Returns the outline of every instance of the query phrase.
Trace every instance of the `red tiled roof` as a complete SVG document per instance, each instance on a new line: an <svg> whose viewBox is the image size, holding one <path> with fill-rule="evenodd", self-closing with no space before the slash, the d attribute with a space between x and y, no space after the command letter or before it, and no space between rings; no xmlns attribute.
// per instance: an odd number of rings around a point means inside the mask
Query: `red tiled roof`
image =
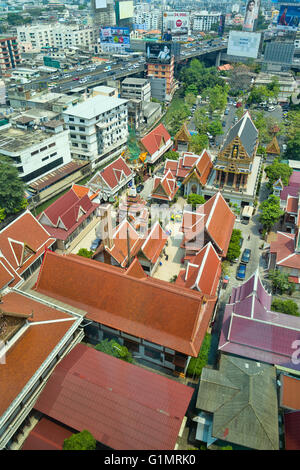
<svg viewBox="0 0 300 470"><path fill-rule="evenodd" d="M122 157L120 157L111 163L98 173L99 175L109 187L110 189L114 189L121 181L124 177L126 178L132 174L131 170Z"/></svg>
<svg viewBox="0 0 300 470"><path fill-rule="evenodd" d="M188 289L180 289L168 283L156 282L148 276L146 280L126 276L107 264L73 255L61 255L47 250L40 272L36 287L37 291L88 312L86 317L92 320L127 333L193 356L197 356L209 322L209 312L202 308L201 296Z"/></svg>
<svg viewBox="0 0 300 470"><path fill-rule="evenodd" d="M204 150L201 155L201 156L196 165L196 168L200 178L200 183L201 183L203 187L206 183L211 170L213 168L213 164L211 158L209 154L206 150Z"/></svg>
<svg viewBox="0 0 300 470"><path fill-rule="evenodd" d="M188 264L184 274L181 278L178 279L178 284L182 284L182 280L186 288L197 289L204 294L211 296L215 296L221 274L221 261L212 244L210 242L198 252L191 260Z"/></svg>
<svg viewBox="0 0 300 470"><path fill-rule="evenodd" d="M226 256L231 236L235 221L235 215L231 210L220 192L218 192L205 203L202 207L206 218L205 223L206 229L210 237L216 244L221 252L222 256ZM201 206L198 210L201 211Z"/></svg>
<svg viewBox="0 0 300 470"><path fill-rule="evenodd" d="M276 253L276 264L280 266L284 266L295 269L300 269L300 254L295 253L295 234L285 233L281 232L277 232L277 240L270 243L270 253Z"/></svg>
<svg viewBox="0 0 300 470"><path fill-rule="evenodd" d="M168 170L165 175L161 178L159 177L155 177L154 182L154 188L152 192L152 197L156 199L162 199L168 201L172 201L179 188L176 183L176 179L174 178L172 173L171 170Z"/></svg>
<svg viewBox="0 0 300 470"><path fill-rule="evenodd" d="M142 244L141 250L148 260L153 264L155 264L165 245L167 241L168 236L163 230L158 221L153 226L143 245Z"/></svg>
<svg viewBox="0 0 300 470"><path fill-rule="evenodd" d="M12 268L10 268L4 257L0 258L0 289L4 288L6 286L12 282L15 278L16 273L15 272Z"/></svg>
<svg viewBox="0 0 300 470"><path fill-rule="evenodd" d="M294 410L300 410L300 378L296 378L282 374L281 377L282 386L281 403L282 407Z"/></svg>
<svg viewBox="0 0 300 470"><path fill-rule="evenodd" d="M5 365L0 366L0 385L1 389L0 412L0 417L23 389L28 382L73 325L76 320L74 317L74 321L70 321L35 325L28 327L27 329L14 345L6 354ZM36 300L31 299L19 293L12 292L2 297L1 309L4 311L31 315L33 311L33 319L30 319L30 323L58 319L73 318L68 314L47 306Z"/></svg>
<svg viewBox="0 0 300 470"><path fill-rule="evenodd" d="M44 417L43 417L30 432L23 445L21 450L62 450L63 448L64 440L70 437L73 433L60 425L55 423Z"/></svg>
<svg viewBox="0 0 300 470"><path fill-rule="evenodd" d="M172 174L173 177L176 178L178 165L178 160L171 160L167 159L165 162L164 173L165 174L170 170Z"/></svg>
<svg viewBox="0 0 300 470"><path fill-rule="evenodd" d="M123 267L125 267L128 259L128 239L129 237L130 256L133 257L137 254L143 242L143 240L138 233L128 221L125 218L116 228L113 235L113 244L112 248L107 247L109 246L104 247L107 252L111 254L116 261Z"/></svg>
<svg viewBox="0 0 300 470"><path fill-rule="evenodd" d="M146 278L147 276L145 272L139 262L137 258L135 258L133 262L130 265L128 269L127 268L124 274L126 275L130 275L132 277L134 277L142 279Z"/></svg>
<svg viewBox="0 0 300 470"><path fill-rule="evenodd" d="M72 189L79 198L81 198L86 195L88 195L90 200L92 201L99 193L99 191L95 193L91 194L89 194L91 190L87 187L82 185L74 184L73 184L71 189Z"/></svg>
<svg viewBox="0 0 300 470"><path fill-rule="evenodd" d="M180 427L193 393L193 388L179 383L167 378L116 358L82 344L77 344L72 350L56 367L35 405L35 409L68 426L79 431L87 428L99 442L115 450L173 450L175 446Z"/></svg>
<svg viewBox="0 0 300 470"><path fill-rule="evenodd" d="M74 231L74 226L78 223L79 219L84 220L83 217L86 218L86 214L91 212L93 206L87 194L79 198L72 189L59 198L39 215L39 220L45 225L45 217L51 222L45 226L47 226L60 229L67 231L71 230Z"/></svg>
<svg viewBox="0 0 300 470"><path fill-rule="evenodd" d="M0 245L2 254L9 264L16 272L20 274L31 264L36 260L46 247L50 246L55 241L46 230L29 211L26 211L0 232ZM24 252L25 244L32 250L31 255L25 258L24 257Z"/></svg>
<svg viewBox="0 0 300 470"><path fill-rule="evenodd" d="M172 138L166 129L163 124L160 124L149 133L140 140L142 144L151 156L153 154L160 149L162 142L166 143L168 141Z"/></svg>
<svg viewBox="0 0 300 470"><path fill-rule="evenodd" d="M285 450L300 450L300 411L296 412L286 413L285 412L284 417L285 442Z"/></svg>
<svg viewBox="0 0 300 470"><path fill-rule="evenodd" d="M286 208L286 212L296 214L298 213L298 199L297 197L293 197L289 195L288 195Z"/></svg>

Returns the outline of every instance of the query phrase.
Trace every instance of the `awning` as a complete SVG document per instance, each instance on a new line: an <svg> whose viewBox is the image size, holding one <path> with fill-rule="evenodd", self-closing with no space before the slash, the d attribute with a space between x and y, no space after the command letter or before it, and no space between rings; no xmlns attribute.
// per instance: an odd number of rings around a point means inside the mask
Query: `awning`
<svg viewBox="0 0 300 470"><path fill-rule="evenodd" d="M253 214L254 207L252 206L244 206L242 214L242 217L245 217L250 218Z"/></svg>

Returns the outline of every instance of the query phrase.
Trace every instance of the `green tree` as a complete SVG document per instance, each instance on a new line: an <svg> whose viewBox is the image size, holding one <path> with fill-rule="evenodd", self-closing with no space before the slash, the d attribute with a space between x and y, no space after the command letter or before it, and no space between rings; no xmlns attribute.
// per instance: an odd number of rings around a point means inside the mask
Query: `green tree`
<svg viewBox="0 0 300 470"><path fill-rule="evenodd" d="M0 208L0 222L4 220L6 218L6 214L4 209Z"/></svg>
<svg viewBox="0 0 300 470"><path fill-rule="evenodd" d="M280 198L272 194L267 200L265 200L260 204L259 209L261 212L259 219L260 222L267 231L270 231L274 224L279 221L280 217L285 213L280 207Z"/></svg>
<svg viewBox="0 0 300 470"><path fill-rule="evenodd" d="M197 86L195 84L191 84L186 88L185 93L185 97L190 94L194 96L194 98L196 97L198 93Z"/></svg>
<svg viewBox="0 0 300 470"><path fill-rule="evenodd" d="M203 134L196 134L191 136L191 151L195 153L195 154L199 154L206 148L208 148L208 145L209 143L207 135Z"/></svg>
<svg viewBox="0 0 300 470"><path fill-rule="evenodd" d="M279 159L275 159L272 164L268 166L265 168L265 172L268 178L269 182L268 181L270 189L276 181L280 178L284 186L288 186L290 177L293 173L293 169L287 164L280 162Z"/></svg>
<svg viewBox="0 0 300 470"><path fill-rule="evenodd" d="M267 88L271 93L271 97L277 98L280 91L280 87L278 78L275 75L274 77L273 75L272 80L268 85L267 83Z"/></svg>
<svg viewBox="0 0 300 470"><path fill-rule="evenodd" d="M202 344L199 354L197 358L192 357L190 360L187 370L187 375L193 377L195 376L200 378L203 367L207 364L211 341L211 335L207 333L206 334Z"/></svg>
<svg viewBox="0 0 300 470"><path fill-rule="evenodd" d="M117 341L113 339L109 341L107 338L96 345L95 348L96 350L101 351L105 353L131 363L133 362L132 354L128 351L127 347L120 345Z"/></svg>
<svg viewBox="0 0 300 470"><path fill-rule="evenodd" d="M178 152L174 151L169 151L164 154L164 159L167 160L167 159L174 160L178 160L178 159L180 155Z"/></svg>
<svg viewBox="0 0 300 470"><path fill-rule="evenodd" d="M77 254L77 255L88 258L91 258L93 254L93 251L88 250L85 248L80 248Z"/></svg>
<svg viewBox="0 0 300 470"><path fill-rule="evenodd" d="M198 133L200 134L204 134L208 131L208 127L210 123L211 122L209 118L206 114L206 112L204 108L198 108L194 114L194 118L193 120Z"/></svg>
<svg viewBox="0 0 300 470"><path fill-rule="evenodd" d="M240 256L241 253L240 240L242 238L242 234L240 230L238 229L233 229L230 241L228 248L226 259L229 261L233 261Z"/></svg>
<svg viewBox="0 0 300 470"><path fill-rule="evenodd" d="M277 269L273 270L269 270L269 279L271 280L273 292L274 294L278 293L281 295L285 293L287 293L292 294L295 289L295 288L294 284L289 282L288 277L289 277L288 273L283 272Z"/></svg>
<svg viewBox="0 0 300 470"><path fill-rule="evenodd" d="M271 307L273 311L279 312L295 316L300 316L300 315L297 303L292 300L288 299L288 300L277 299L273 299Z"/></svg>
<svg viewBox="0 0 300 470"><path fill-rule="evenodd" d="M205 203L205 198L201 195L196 194L192 193L191 193L188 195L187 202L190 206L191 204L194 211L195 210L197 205L201 205Z"/></svg>
<svg viewBox="0 0 300 470"><path fill-rule="evenodd" d="M272 96L272 92L265 86L254 86L251 91L248 97L247 103L250 104L258 104L265 101L271 96Z"/></svg>
<svg viewBox="0 0 300 470"><path fill-rule="evenodd" d="M216 110L220 110L223 111L226 106L227 102L228 90L229 88L227 84L226 85L222 84L224 86L216 85L208 90L209 102L209 110L211 113Z"/></svg>
<svg viewBox="0 0 300 470"><path fill-rule="evenodd" d="M24 196L25 194L25 185L19 176L17 168L12 164L12 160L8 157L0 156L0 205L1 209L5 211L6 215L14 214L24 209L28 204Z"/></svg>
<svg viewBox="0 0 300 470"><path fill-rule="evenodd" d="M64 440L63 449L64 450L95 450L96 448L96 440L89 431L85 430L84 430L80 432L72 435L68 438Z"/></svg>
<svg viewBox="0 0 300 470"><path fill-rule="evenodd" d="M211 135L215 137L215 136L223 134L223 131L221 121L217 120L213 121L208 125L208 131Z"/></svg>

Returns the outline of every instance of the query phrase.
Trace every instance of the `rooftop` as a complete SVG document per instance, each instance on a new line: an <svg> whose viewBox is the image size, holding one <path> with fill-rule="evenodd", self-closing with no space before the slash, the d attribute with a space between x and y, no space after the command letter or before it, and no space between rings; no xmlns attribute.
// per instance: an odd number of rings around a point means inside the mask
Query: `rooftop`
<svg viewBox="0 0 300 470"><path fill-rule="evenodd" d="M123 86L123 84L128 85L144 85L148 83L149 83L147 79L139 78L133 78L129 77L125 79L124 79L122 83Z"/></svg>
<svg viewBox="0 0 300 470"><path fill-rule="evenodd" d="M88 259L75 255L59 255L53 252L47 251L40 271L36 289L41 293L88 312L87 317L91 320L127 333L170 348L195 357L198 353L210 320L206 314L206 304L202 304L202 297L199 293L148 277L144 280L133 278L114 266Z"/></svg>
<svg viewBox="0 0 300 470"><path fill-rule="evenodd" d="M2 150L11 153L9 154L14 154L19 151L35 145L48 139L52 138L52 136L45 132L39 129L33 130L24 130L14 127L10 127L0 132L0 154Z"/></svg>
<svg viewBox="0 0 300 470"><path fill-rule="evenodd" d="M3 311L12 312L19 314L33 315L23 333L14 346L7 351L5 361L5 365L0 366L0 386L1 390L0 411L0 423L3 414L43 363L75 322L77 318L73 318L69 314L47 306L35 299L31 299L20 293L12 292L2 297L1 307ZM59 319L68 319L68 321L63 321L55 323L46 323L34 325L38 322Z"/></svg>
<svg viewBox="0 0 300 470"><path fill-rule="evenodd" d="M193 393L194 389L152 372L101 352L82 344L78 344L72 350L56 367L35 405L35 409L60 422L78 431L88 429L99 442L113 449L120 450L173 450L175 445L182 422Z"/></svg>
<svg viewBox="0 0 300 470"><path fill-rule="evenodd" d="M92 119L99 115L111 110L128 102L126 101L128 100L110 97L103 95L98 95L94 97L89 98L85 101L74 106L68 108L64 113L66 115L71 115L76 117L88 119Z"/></svg>

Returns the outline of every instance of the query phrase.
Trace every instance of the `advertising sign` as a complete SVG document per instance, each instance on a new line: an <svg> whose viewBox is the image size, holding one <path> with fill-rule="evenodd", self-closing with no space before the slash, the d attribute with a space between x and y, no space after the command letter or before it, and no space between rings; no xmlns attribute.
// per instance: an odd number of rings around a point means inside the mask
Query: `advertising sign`
<svg viewBox="0 0 300 470"><path fill-rule="evenodd" d="M178 34L187 34L189 29L190 23L190 13L188 12L172 12L168 11L163 13L163 30L166 31L169 29L171 33Z"/></svg>
<svg viewBox="0 0 300 470"><path fill-rule="evenodd" d="M247 0L246 12L243 27L243 31L248 31L250 32L255 31L258 17L260 2L260 0Z"/></svg>
<svg viewBox="0 0 300 470"><path fill-rule="evenodd" d="M170 64L171 60L171 43L166 42L162 43L152 42L147 42L146 45L146 59L147 63L156 64L154 63L165 64Z"/></svg>
<svg viewBox="0 0 300 470"><path fill-rule="evenodd" d="M103 9L107 7L107 1L105 0L95 0L95 8L98 9Z"/></svg>
<svg viewBox="0 0 300 470"><path fill-rule="evenodd" d="M261 37L261 33L251 33L231 30L229 36L227 54L237 56L251 58L257 58Z"/></svg>
<svg viewBox="0 0 300 470"><path fill-rule="evenodd" d="M299 27L300 11L300 6L292 5L294 6L288 5L281 5L278 17L277 25L277 29L279 30L290 31L297 31Z"/></svg>
<svg viewBox="0 0 300 470"><path fill-rule="evenodd" d="M107 52L115 52L117 53L123 50L124 51L130 48L130 32L129 28L125 27L105 27L100 29L100 39L101 47L102 51Z"/></svg>
<svg viewBox="0 0 300 470"><path fill-rule="evenodd" d="M118 2L119 12L119 18L120 20L128 18L132 18L134 14L133 0L128 0L130 1L122 1Z"/></svg>

